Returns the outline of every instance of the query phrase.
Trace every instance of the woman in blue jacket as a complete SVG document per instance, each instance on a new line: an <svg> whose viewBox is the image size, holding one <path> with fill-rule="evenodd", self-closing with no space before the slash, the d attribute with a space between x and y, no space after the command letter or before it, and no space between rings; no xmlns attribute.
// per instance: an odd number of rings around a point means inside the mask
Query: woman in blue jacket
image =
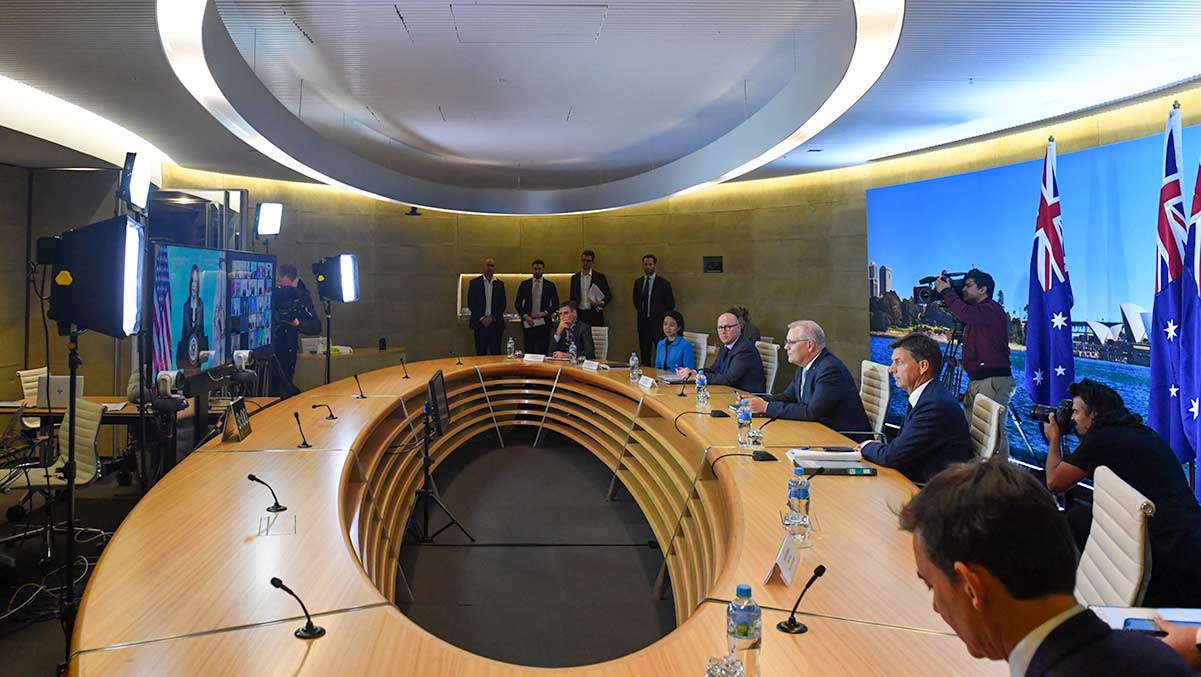
<svg viewBox="0 0 1201 677"><path fill-rule="evenodd" d="M657 344L654 366L660 370L666 370L674 373L675 369L682 366L691 369L695 369L695 358L693 348L689 341L682 336L685 325L683 315L675 309L667 312L663 320L663 331L666 337Z"/></svg>

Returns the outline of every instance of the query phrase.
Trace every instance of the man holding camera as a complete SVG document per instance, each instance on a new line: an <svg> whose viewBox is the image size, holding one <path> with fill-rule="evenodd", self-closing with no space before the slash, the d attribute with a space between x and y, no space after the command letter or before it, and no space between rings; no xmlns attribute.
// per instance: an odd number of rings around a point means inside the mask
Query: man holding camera
<svg viewBox="0 0 1201 677"><path fill-rule="evenodd" d="M316 315L310 294L299 277L297 268L289 262L279 265L276 286L272 293L273 331L272 343L276 367L273 371L271 394L280 397L289 397L299 392L293 382L299 347L299 334L314 335L320 334L322 330L320 319Z"/></svg>
<svg viewBox="0 0 1201 677"><path fill-rule="evenodd" d="M1012 374L1008 341L1008 316L1004 309L992 299L996 284L992 276L974 268L966 273L962 291L957 293L950 281L941 275L934 283L935 290L941 294L944 305L958 321L964 325L961 364L969 379L963 402L966 416L970 423L973 402L977 394L982 394L1008 408L1015 386L1015 381ZM1008 436L1002 433L997 453L1001 459L1008 459Z"/></svg>

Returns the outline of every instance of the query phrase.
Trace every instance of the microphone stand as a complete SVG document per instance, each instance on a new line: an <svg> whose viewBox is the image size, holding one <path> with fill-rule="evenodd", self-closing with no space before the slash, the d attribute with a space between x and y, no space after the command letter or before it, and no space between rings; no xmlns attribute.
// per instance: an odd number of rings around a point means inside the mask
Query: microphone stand
<svg viewBox="0 0 1201 677"><path fill-rule="evenodd" d="M792 609L788 619L777 624L777 629L782 632L789 634L804 634L808 629L806 625L797 621L795 615L801 601L805 594L818 578L825 574L826 568L824 565L817 565L812 576L803 589Z"/></svg>
<svg viewBox="0 0 1201 677"><path fill-rule="evenodd" d="M299 413L294 411L294 416L297 423L298 427L302 440L298 447L299 448L310 448L311 446L307 441L303 432L303 429L301 425Z"/></svg>
<svg viewBox="0 0 1201 677"><path fill-rule="evenodd" d="M298 638L306 640L320 638L326 634L325 629L314 624L305 604L296 594L277 577L269 579L272 586L285 592L294 598L301 606L306 618L306 624L302 627L297 629L293 634Z"/></svg>
<svg viewBox="0 0 1201 677"><path fill-rule="evenodd" d="M404 357L401 358L402 366L403 371L404 369L404 374L403 379L410 379L410 377L407 370L407 366L406 361Z"/></svg>
<svg viewBox="0 0 1201 677"><path fill-rule="evenodd" d="M367 399L361 387L359 380L358 373L352 376L360 393L354 399Z"/></svg>
<svg viewBox="0 0 1201 677"><path fill-rule="evenodd" d="M325 418L325 420L335 420L338 418L333 412L331 407L328 404L316 403L310 408L315 409L320 407L324 407L330 412Z"/></svg>

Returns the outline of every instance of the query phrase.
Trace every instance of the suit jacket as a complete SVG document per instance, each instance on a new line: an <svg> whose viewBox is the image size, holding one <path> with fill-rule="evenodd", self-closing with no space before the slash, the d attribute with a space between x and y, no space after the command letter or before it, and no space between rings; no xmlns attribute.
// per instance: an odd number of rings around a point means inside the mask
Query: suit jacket
<svg viewBox="0 0 1201 677"><path fill-rule="evenodd" d="M791 384L782 394L767 396L767 417L819 422L836 431L870 431L870 426L857 388L851 374L843 362L824 348L809 367L802 390L802 369L798 368Z"/></svg>
<svg viewBox="0 0 1201 677"><path fill-rule="evenodd" d="M479 320L485 313L487 308L484 284L484 278L482 275L470 280L467 298L470 315L469 324L473 329L483 327ZM507 306L506 299L505 285L502 281L494 277L493 284L492 315L494 319L491 329L496 330L503 330L504 324L504 312Z"/></svg>
<svg viewBox="0 0 1201 677"><path fill-rule="evenodd" d="M1170 676L1191 674L1183 659L1159 639L1132 632L1112 629L1091 611L1086 609L1069 619L1051 632L1036 649L1026 673L1026 677L1075 677L1081 675L1147 675Z"/></svg>
<svg viewBox="0 0 1201 677"><path fill-rule="evenodd" d="M660 328L665 314L676 307L672 286L670 282L657 274L651 287L650 310L650 318L647 317L646 298L644 288L647 276L643 275L634 282L633 300L639 325L647 324L653 328Z"/></svg>
<svg viewBox="0 0 1201 677"><path fill-rule="evenodd" d="M588 359L595 359L596 352L590 325L577 320L573 328L578 355ZM552 336L549 350L552 354L557 351L569 353L570 341L565 333L557 337Z"/></svg>
<svg viewBox="0 0 1201 677"><path fill-rule="evenodd" d="M951 464L970 461L974 456L962 406L938 380L928 382L917 403L907 415L898 436L886 444L871 441L861 449L864 458L883 466L899 470L914 483L924 483Z"/></svg>
<svg viewBox="0 0 1201 677"><path fill-rule="evenodd" d="M763 393L766 389L766 381L762 359L756 346L741 335L730 350L723 345L719 350L715 361L705 369L708 385L727 385L739 390L754 393ZM716 367L724 362L721 371ZM959 417L963 418L962 411Z"/></svg>
<svg viewBox="0 0 1201 677"><path fill-rule="evenodd" d="M543 285L541 300L541 306L537 308L532 308L532 300L533 278L525 279L519 286L515 303L516 310L519 316L541 312L546 312L547 329L551 331L554 327L549 326L551 322L551 316L559 306L559 298L556 286L553 282L543 277Z"/></svg>
<svg viewBox="0 0 1201 677"><path fill-rule="evenodd" d="M592 272L592 285L599 288L604 294L604 302L607 309L612 295L607 279L604 274L599 272L594 269ZM570 300L576 301L578 305L582 300L581 289L581 273L577 272L571 276L570 289Z"/></svg>

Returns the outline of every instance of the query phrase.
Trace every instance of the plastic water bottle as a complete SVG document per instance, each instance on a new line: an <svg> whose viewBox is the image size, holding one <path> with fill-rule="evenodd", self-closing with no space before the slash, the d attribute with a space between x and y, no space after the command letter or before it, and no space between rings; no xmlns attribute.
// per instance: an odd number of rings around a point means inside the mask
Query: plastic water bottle
<svg viewBox="0 0 1201 677"><path fill-rule="evenodd" d="M629 377L631 381L637 381L642 377L642 372L638 358L636 353L632 351L629 362L629 370L630 372Z"/></svg>
<svg viewBox="0 0 1201 677"><path fill-rule="evenodd" d="M506 352L507 358L511 359L515 357L516 348L515 347L515 341L513 337L509 337L507 343Z"/></svg>
<svg viewBox="0 0 1201 677"><path fill-rule="evenodd" d="M695 380L696 398L696 403L698 408L703 408L709 405L709 393L707 387L707 378L703 369L697 371L697 375Z"/></svg>
<svg viewBox="0 0 1201 677"><path fill-rule="evenodd" d="M744 447L749 446L750 442L748 434L752 426L752 413L747 399L743 399L740 403L737 412L738 440L738 445Z"/></svg>
<svg viewBox="0 0 1201 677"><path fill-rule="evenodd" d="M578 364L578 349L576 344L574 340L569 344L569 354L570 364Z"/></svg>
<svg viewBox="0 0 1201 677"><path fill-rule="evenodd" d="M762 627L761 610L751 597L751 585L741 584L736 587L736 599L729 604L727 611L727 643L729 654L742 661L747 677L758 677Z"/></svg>
<svg viewBox="0 0 1201 677"><path fill-rule="evenodd" d="M791 535L803 543L807 541L811 525L809 516L810 494L810 483L803 467L794 467L794 476L789 480L787 501L788 505L788 511L785 520L785 525Z"/></svg>

